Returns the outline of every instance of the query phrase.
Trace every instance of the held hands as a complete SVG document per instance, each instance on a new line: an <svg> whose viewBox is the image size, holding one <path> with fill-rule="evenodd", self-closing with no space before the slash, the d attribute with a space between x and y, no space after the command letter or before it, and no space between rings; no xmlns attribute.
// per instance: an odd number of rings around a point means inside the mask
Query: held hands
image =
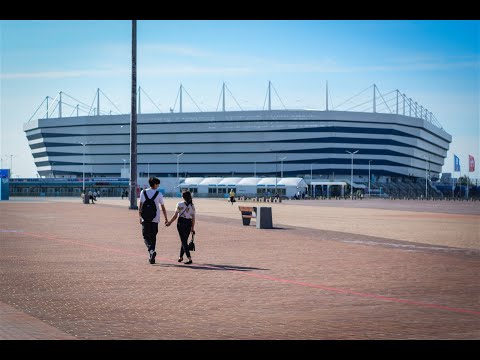
<svg viewBox="0 0 480 360"><path fill-rule="evenodd" d="M166 219L165 220L165 226L167 226L167 227L171 225L171 222Z"/></svg>

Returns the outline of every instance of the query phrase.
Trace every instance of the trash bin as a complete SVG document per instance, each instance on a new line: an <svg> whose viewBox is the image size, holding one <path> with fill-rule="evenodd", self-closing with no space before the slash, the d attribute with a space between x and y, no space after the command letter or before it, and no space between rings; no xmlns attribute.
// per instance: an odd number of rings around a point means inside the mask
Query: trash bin
<svg viewBox="0 0 480 360"><path fill-rule="evenodd" d="M271 229L273 228L272 217L272 208L270 207L259 207L257 210L256 224L256 228L259 229Z"/></svg>
<svg viewBox="0 0 480 360"><path fill-rule="evenodd" d="M89 195L87 194L85 194L83 198L83 203L85 204L89 204Z"/></svg>

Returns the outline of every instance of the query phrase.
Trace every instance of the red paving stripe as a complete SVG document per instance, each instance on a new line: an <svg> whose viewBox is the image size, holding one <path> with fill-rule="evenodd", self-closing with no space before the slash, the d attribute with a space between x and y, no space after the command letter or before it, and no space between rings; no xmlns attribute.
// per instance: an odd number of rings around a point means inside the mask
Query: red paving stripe
<svg viewBox="0 0 480 360"><path fill-rule="evenodd" d="M231 269L224 267L225 270L238 274L283 283L293 284L307 287L320 289L333 292L357 296L367 298L372 298L387 301L412 305L429 308L435 308L437 309L460 313L466 313L476 315L480 315L480 311L471 310L451 307L436 304L420 302L385 296L358 292L326 286L279 278L267 275L252 273ZM41 238L93 248L133 256L144 256L144 254L113 248L88 244L76 241L61 239L52 236L35 234L26 232L12 232L12 234L18 234L31 236ZM176 261L164 258L157 257L157 259L172 263L176 263ZM213 269L218 269L219 267L201 264L194 264Z"/></svg>

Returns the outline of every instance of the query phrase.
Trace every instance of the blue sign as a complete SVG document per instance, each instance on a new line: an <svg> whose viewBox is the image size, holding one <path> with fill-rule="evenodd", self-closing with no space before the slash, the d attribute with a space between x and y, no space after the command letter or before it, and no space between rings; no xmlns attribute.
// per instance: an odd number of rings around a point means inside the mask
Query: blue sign
<svg viewBox="0 0 480 360"><path fill-rule="evenodd" d="M0 182L1 180L0 189L0 200L9 200L9 180L10 174L9 169L0 169Z"/></svg>

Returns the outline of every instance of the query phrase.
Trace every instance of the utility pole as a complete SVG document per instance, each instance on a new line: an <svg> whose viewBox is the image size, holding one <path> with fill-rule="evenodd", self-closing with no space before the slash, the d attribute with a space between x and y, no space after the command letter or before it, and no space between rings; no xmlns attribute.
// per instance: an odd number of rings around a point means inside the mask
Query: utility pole
<svg viewBox="0 0 480 360"><path fill-rule="evenodd" d="M137 33L136 20L132 20L132 73L131 96L131 112L130 135L130 195L130 204L129 209L136 210L138 209L137 202L137 196L136 192L137 184L137 107L136 109L137 102L136 98L137 88L137 71L136 67L137 59Z"/></svg>

